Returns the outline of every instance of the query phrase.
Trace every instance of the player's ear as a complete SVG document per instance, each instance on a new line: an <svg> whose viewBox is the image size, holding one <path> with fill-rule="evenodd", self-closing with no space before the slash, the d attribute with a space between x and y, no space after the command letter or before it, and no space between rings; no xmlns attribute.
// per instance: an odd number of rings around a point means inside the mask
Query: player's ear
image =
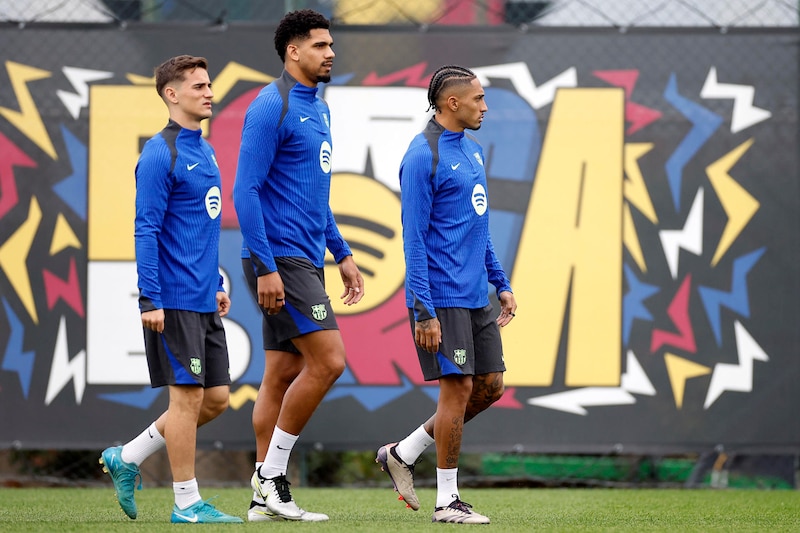
<svg viewBox="0 0 800 533"><path fill-rule="evenodd" d="M167 85L164 90L164 98L169 102L173 103L177 103L177 92L173 86Z"/></svg>
<svg viewBox="0 0 800 533"><path fill-rule="evenodd" d="M458 110L458 98L455 96L449 96L448 99L447 104L448 102L448 107L454 112Z"/></svg>
<svg viewBox="0 0 800 533"><path fill-rule="evenodd" d="M285 54L287 58L290 58L295 61L299 61L299 49L297 45L291 43L287 45L286 54Z"/></svg>

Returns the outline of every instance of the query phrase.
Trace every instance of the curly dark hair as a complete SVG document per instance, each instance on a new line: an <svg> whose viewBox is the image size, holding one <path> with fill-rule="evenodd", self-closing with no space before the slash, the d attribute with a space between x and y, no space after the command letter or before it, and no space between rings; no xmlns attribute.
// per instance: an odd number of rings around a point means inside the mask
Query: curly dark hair
<svg viewBox="0 0 800 533"><path fill-rule="evenodd" d="M310 37L311 30L316 29L330 29L330 22L325 16L311 9L304 9L287 13L280 22L275 32L274 39L275 48L282 62L285 62L285 55L287 47L293 40L298 39L304 40Z"/></svg>
<svg viewBox="0 0 800 533"><path fill-rule="evenodd" d="M445 89L454 85L471 83L477 76L469 69L464 67L453 65L447 65L441 67L435 71L430 80L428 90L428 98L429 106L428 110L432 110L441 111L436 102L441 94Z"/></svg>

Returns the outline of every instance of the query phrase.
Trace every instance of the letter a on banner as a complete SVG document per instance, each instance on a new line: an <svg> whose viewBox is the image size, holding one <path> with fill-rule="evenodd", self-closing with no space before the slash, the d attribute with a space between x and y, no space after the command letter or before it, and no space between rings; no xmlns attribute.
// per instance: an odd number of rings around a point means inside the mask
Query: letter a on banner
<svg viewBox="0 0 800 533"><path fill-rule="evenodd" d="M516 325L503 330L507 369L506 384L518 386L552 386L558 357L565 357L565 385L570 386L618 386L620 382L621 358L623 217L624 94L622 88L560 89L555 97L513 272L512 286L520 306ZM565 347L561 346L563 327L568 327Z"/></svg>

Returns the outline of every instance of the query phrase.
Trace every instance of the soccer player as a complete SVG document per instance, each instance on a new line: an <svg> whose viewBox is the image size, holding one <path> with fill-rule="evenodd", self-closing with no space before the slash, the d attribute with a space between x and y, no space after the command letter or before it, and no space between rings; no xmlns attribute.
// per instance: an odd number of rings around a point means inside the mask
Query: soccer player
<svg viewBox="0 0 800 533"><path fill-rule="evenodd" d="M402 441L379 447L376 460L388 474L402 499L415 511L420 505L413 486L413 464L429 444L436 443L437 493L433 522L490 523L489 518L478 513L460 499L457 476L463 425L502 397L504 364L499 328L513 320L517 306L506 275L495 254L489 232L487 184L482 147L465 130L478 130L487 109L481 84L472 70L456 66L443 66L432 75L428 90L429 105L435 112L424 130L413 139L401 163L400 176L404 253L406 262L406 303L422 372L426 380L438 380L440 389L436 413ZM494 286L500 303L500 313L496 318L487 294L488 281Z"/></svg>
<svg viewBox="0 0 800 533"><path fill-rule="evenodd" d="M358 303L364 294L363 279L336 224L329 205L332 149L329 107L317 94L319 82L329 82L334 55L328 19L311 9L287 13L277 27L273 41L284 68L280 77L262 90L246 111L233 196L243 238L242 265L252 293L262 311L265 357L265 368L252 416L256 442L256 462L251 484L254 492L247 518L251 521L276 520L327 521L328 515L301 510L292 498L286 474L290 454L303 428L345 367L345 349L324 283L324 259L326 246L338 264L345 291L341 296L347 306Z"/></svg>
<svg viewBox="0 0 800 533"><path fill-rule="evenodd" d="M226 411L229 400L230 376L226 339L221 318L229 312L230 300L223 288L218 263L221 204L221 179L213 149L202 137L201 122L212 115L212 90L205 58L182 55L167 60L155 69L156 89L169 110L169 122L163 130L146 142L135 169L136 187L135 241L140 307L151 386L156 387L169 386L168 410L138 436L123 446L112 447L103 451L100 462L112 478L120 506L131 519L137 517L134 490L141 462L166 444L173 479L174 503L171 523L242 523L241 518L223 513L201 498L195 476L196 429Z"/></svg>

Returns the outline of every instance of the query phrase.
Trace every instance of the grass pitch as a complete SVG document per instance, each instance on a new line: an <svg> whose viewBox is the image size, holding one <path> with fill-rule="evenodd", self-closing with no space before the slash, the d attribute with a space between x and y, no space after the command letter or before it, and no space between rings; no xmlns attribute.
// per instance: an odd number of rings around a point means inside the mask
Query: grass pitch
<svg viewBox="0 0 800 533"><path fill-rule="evenodd" d="M204 532L243 530L274 531L374 532L385 533L408 531L420 532L478 528L502 532L554 531L565 532L634 532L657 531L684 532L779 532L800 531L800 491L633 489L462 489L462 498L493 521L487 526L432 524L430 518L435 498L434 489L421 489L418 493L423 507L417 512L406 509L390 488L355 489L351 488L294 488L293 495L303 508L330 514L331 521L323 523L303 523L281 522L210 525L173 525L169 523L173 501L171 488L147 488L136 493L139 517L130 521L120 509L109 484L109 488L0 488L0 531L27 532L162 532L199 528ZM249 488L200 487L203 498L217 496L213 503L224 512L245 518L251 495Z"/></svg>

